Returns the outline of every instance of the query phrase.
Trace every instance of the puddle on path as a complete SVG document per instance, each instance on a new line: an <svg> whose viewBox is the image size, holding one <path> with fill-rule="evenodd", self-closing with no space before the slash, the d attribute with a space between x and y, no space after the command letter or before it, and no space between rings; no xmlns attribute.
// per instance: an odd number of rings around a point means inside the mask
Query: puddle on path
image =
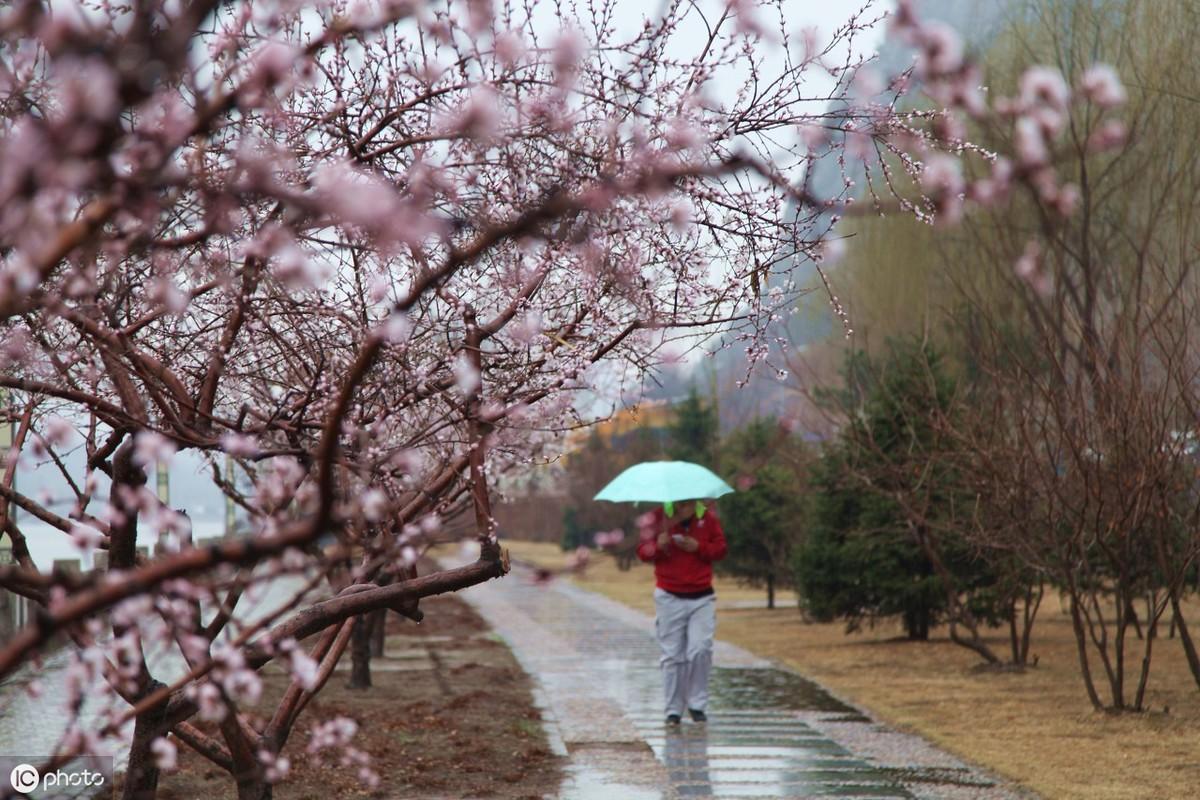
<svg viewBox="0 0 1200 800"><path fill-rule="evenodd" d="M714 668L710 684L710 689L714 709L760 709L817 711L841 714L858 714L857 710L834 698L816 684L796 674L776 669L748 669Z"/></svg>

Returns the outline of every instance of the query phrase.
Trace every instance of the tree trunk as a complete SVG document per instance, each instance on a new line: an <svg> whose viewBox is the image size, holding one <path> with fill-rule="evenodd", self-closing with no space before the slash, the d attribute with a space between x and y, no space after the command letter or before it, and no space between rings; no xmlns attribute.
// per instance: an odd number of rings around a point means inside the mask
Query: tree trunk
<svg viewBox="0 0 1200 800"><path fill-rule="evenodd" d="M1137 686L1133 710L1140 711L1144 710L1144 700L1150 669L1153 644L1157 634L1158 622L1165 608L1165 604L1156 612L1152 594L1147 600L1147 619L1144 650L1140 674Z"/></svg>
<svg viewBox="0 0 1200 800"><path fill-rule="evenodd" d="M1183 646L1189 667L1197 686L1200 687L1200 655L1197 651L1182 613L1177 593L1173 592L1171 598L1171 602L1173 614L1173 621L1178 632L1180 640Z"/></svg>
<svg viewBox="0 0 1200 800"><path fill-rule="evenodd" d="M122 794L122 800L154 800L157 794L158 782L160 772L150 748L163 721L167 706L163 701L137 715ZM142 696L155 691L164 685L153 680L142 692Z"/></svg>
<svg viewBox="0 0 1200 800"><path fill-rule="evenodd" d="M145 471L133 461L135 447L131 438L117 448L112 459L112 473L111 502L123 521L112 526L110 531L109 570L128 570L136 566L136 541L138 509L127 504L126 494L132 494L145 485L147 478ZM122 486L128 487L129 493L121 491Z"/></svg>
<svg viewBox="0 0 1200 800"><path fill-rule="evenodd" d="M370 628L371 638L370 655L373 657L381 657L384 655L386 634L387 609L380 609L370 614Z"/></svg>
<svg viewBox="0 0 1200 800"><path fill-rule="evenodd" d="M961 602L956 578L946 565L924 527L909 523L909 529L914 534L914 538L941 582L946 595L950 637L953 642L969 649L978 654L988 663L997 664L1000 660L982 638L979 633L979 626L970 610ZM927 640L932 614L927 608L922 610L923 614L921 639ZM970 632L971 638L966 640L957 634L957 624L961 624Z"/></svg>
<svg viewBox="0 0 1200 800"><path fill-rule="evenodd" d="M369 621L370 635L370 657L383 657L385 648L387 615L388 609L382 608L370 613ZM388 586L395 582L396 577L390 573L385 573L375 582L380 586ZM401 579L409 577L415 577L415 568L410 575L406 574L400 575Z"/></svg>
<svg viewBox="0 0 1200 800"><path fill-rule="evenodd" d="M775 580L773 575L768 574L766 579L767 593L767 608L772 610L775 609Z"/></svg>
<svg viewBox="0 0 1200 800"><path fill-rule="evenodd" d="M930 622L930 613L928 608L921 607L916 609L907 609L904 614L904 626L907 636L911 640L928 641Z"/></svg>
<svg viewBox="0 0 1200 800"><path fill-rule="evenodd" d="M1103 710L1104 707L1095 687L1087 655L1087 634L1085 630L1078 599L1073 592L1070 598L1070 610L1080 663L1081 672L1088 696L1095 710Z"/></svg>
<svg viewBox="0 0 1200 800"><path fill-rule="evenodd" d="M1031 586L1027 587L1025 601L1022 612L1023 626L1021 636L1019 663L1023 665L1028 665L1029 653L1032 637L1032 632L1040 604L1044 596L1043 586L1040 582L1036 590Z"/></svg>
<svg viewBox="0 0 1200 800"><path fill-rule="evenodd" d="M1017 602L1014 596L1009 602L1008 611L1009 633L1012 664L1021 664L1021 653L1020 642L1017 623Z"/></svg>
<svg viewBox="0 0 1200 800"><path fill-rule="evenodd" d="M1127 597L1126 602L1126 610L1125 614L1127 619L1134 627L1138 639L1143 641L1144 637L1143 629L1138 615L1134 606L1132 597Z"/></svg>
<svg viewBox="0 0 1200 800"><path fill-rule="evenodd" d="M363 614L355 618L351 635L351 673L348 688L355 689L366 689L371 687L370 660L371 656L369 614Z"/></svg>
<svg viewBox="0 0 1200 800"><path fill-rule="evenodd" d="M237 796L238 800L272 800L273 794L273 784L268 782L260 776L238 781L237 788L238 792Z"/></svg>

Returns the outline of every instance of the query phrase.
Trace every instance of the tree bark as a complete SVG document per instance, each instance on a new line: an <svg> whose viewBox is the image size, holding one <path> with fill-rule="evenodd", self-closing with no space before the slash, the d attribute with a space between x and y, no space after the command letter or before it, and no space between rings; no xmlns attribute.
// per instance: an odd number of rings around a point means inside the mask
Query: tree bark
<svg viewBox="0 0 1200 800"><path fill-rule="evenodd" d="M1010 600L1008 611L1009 633L1012 663L1017 664L1022 663L1020 660L1020 644L1017 626L1017 605L1016 598L1014 597Z"/></svg>
<svg viewBox="0 0 1200 800"><path fill-rule="evenodd" d="M775 609L775 580L773 575L768 574L766 579L767 595L767 608L771 610Z"/></svg>
<svg viewBox="0 0 1200 800"><path fill-rule="evenodd" d="M370 630L371 638L370 655L373 657L383 657L385 649L387 613L387 609L380 609L370 614Z"/></svg>
<svg viewBox="0 0 1200 800"><path fill-rule="evenodd" d="M359 615L354 621L351 637L351 673L348 688L353 689L367 689L371 687L370 659L371 655L370 614Z"/></svg>
<svg viewBox="0 0 1200 800"><path fill-rule="evenodd" d="M904 626L908 639L916 641L928 641L930 622L928 608L907 609L904 614Z"/></svg>
<svg viewBox="0 0 1200 800"><path fill-rule="evenodd" d="M157 735L157 731L165 716L167 706L165 702L151 707L136 717L133 741L131 745L125 781L122 793L122 800L154 800L157 794L159 771L150 748ZM144 693L152 692L164 685L156 681L151 681Z"/></svg>
<svg viewBox="0 0 1200 800"><path fill-rule="evenodd" d="M260 777L239 780L237 784L237 796L238 800L272 800L273 794L273 785Z"/></svg>
<svg viewBox="0 0 1200 800"><path fill-rule="evenodd" d="M133 462L134 444L132 439L127 439L116 451L112 460L112 472L113 484L111 492L111 502L116 510L121 516L121 522L112 526L110 531L109 570L130 570L136 565L136 537L138 513L136 506L128 506L121 486L127 487L131 491L136 491L146 484L147 478L145 471Z"/></svg>
<svg viewBox="0 0 1200 800"><path fill-rule="evenodd" d="M1095 710L1103 710L1104 706L1097 693L1091 672L1087 654L1087 636L1079 607L1079 601L1076 595L1072 592L1070 598L1070 610L1080 663L1081 674L1084 680L1086 690Z"/></svg>
<svg viewBox="0 0 1200 800"><path fill-rule="evenodd" d="M1032 632L1036 618L1044 593L1045 592L1040 582L1036 590L1031 586L1027 588L1024 606L1022 612L1023 626L1022 630L1019 663L1023 665L1028 664L1029 654L1032 637Z"/></svg>
<svg viewBox="0 0 1200 800"><path fill-rule="evenodd" d="M1173 622L1180 638L1190 670L1197 685L1200 689L1200 657L1183 616L1178 597L1178 593L1172 591L1171 600L1173 615Z"/></svg>

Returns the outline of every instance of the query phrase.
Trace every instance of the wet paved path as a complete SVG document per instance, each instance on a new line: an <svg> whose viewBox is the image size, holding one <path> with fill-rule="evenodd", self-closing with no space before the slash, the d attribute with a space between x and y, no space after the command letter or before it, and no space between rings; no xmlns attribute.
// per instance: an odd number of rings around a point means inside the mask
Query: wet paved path
<svg viewBox="0 0 1200 800"><path fill-rule="evenodd" d="M668 730L663 723L657 646L650 617L563 581L537 586L519 565L507 578L463 592L511 647L522 665L536 680L553 748L569 758L568 779L557 796L563 800L686 800L690 798L1010 798L1025 797L916 737L891 731L803 678L724 642L717 641L708 724L684 723L679 730Z"/></svg>

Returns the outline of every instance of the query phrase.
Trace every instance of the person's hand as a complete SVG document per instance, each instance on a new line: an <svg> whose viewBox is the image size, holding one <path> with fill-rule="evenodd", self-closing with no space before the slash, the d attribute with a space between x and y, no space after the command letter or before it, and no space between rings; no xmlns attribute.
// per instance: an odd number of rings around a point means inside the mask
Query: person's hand
<svg viewBox="0 0 1200 800"><path fill-rule="evenodd" d="M658 534L656 541L658 549L661 550L666 550L670 542L670 537L665 531Z"/></svg>
<svg viewBox="0 0 1200 800"><path fill-rule="evenodd" d="M699 546L698 540L690 536L683 536L676 540L677 545L682 549L688 552L695 552L698 550Z"/></svg>

